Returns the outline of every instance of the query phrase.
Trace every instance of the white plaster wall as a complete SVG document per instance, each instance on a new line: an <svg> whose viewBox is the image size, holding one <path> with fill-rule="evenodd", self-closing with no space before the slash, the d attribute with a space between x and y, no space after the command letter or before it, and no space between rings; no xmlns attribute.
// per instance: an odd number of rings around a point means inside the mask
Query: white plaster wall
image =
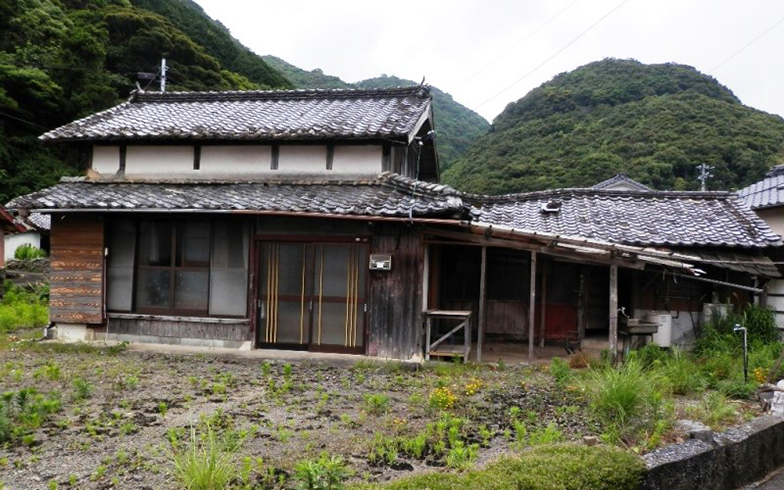
<svg viewBox="0 0 784 490"><path fill-rule="evenodd" d="M5 262L14 258L14 254L17 248L22 245L27 244L40 248L40 234L37 232L26 232L24 233L18 233L11 235L6 235L4 239L5 250L4 255Z"/></svg>
<svg viewBox="0 0 784 490"><path fill-rule="evenodd" d="M784 235L784 206L776 207L775 208L758 210L756 211L757 215L765 221L772 229L776 233L780 235Z"/></svg>
<svg viewBox="0 0 784 490"><path fill-rule="evenodd" d="M120 158L119 146L107 146L93 145L92 164L92 169L100 174L113 175L117 173L119 169L119 162Z"/></svg>
<svg viewBox="0 0 784 490"><path fill-rule="evenodd" d="M271 170L271 146L203 146L201 150L200 170L192 172L197 177L241 176L248 177L281 173L280 170Z"/></svg>
<svg viewBox="0 0 784 490"><path fill-rule="evenodd" d="M370 145L366 146L335 146L334 153L332 173L337 174L362 175L376 175L382 173L382 147L378 145Z"/></svg>
<svg viewBox="0 0 784 490"><path fill-rule="evenodd" d="M327 146L313 145L315 146L279 146L279 171L281 175L324 175L327 173L326 166Z"/></svg>
<svg viewBox="0 0 784 490"><path fill-rule="evenodd" d="M126 168L125 173L126 177L142 176L175 177L193 175L193 146L128 146L126 154Z"/></svg>

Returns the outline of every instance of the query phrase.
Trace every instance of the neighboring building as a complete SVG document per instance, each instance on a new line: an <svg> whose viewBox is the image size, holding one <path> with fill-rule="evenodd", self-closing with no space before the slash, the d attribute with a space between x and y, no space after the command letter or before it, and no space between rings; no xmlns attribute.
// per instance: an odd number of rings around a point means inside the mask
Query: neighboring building
<svg viewBox="0 0 784 490"><path fill-rule="evenodd" d="M4 208L0 205L0 238L4 238L0 242L0 271L5 267L5 236L20 232L24 230L14 219L12 215ZM4 279L4 274L0 276L0 280ZM0 290L2 286L0 283Z"/></svg>
<svg viewBox="0 0 784 490"><path fill-rule="evenodd" d="M634 191L649 191L654 190L649 187L629 177L624 173L619 173L612 177L591 187L594 189L611 190Z"/></svg>
<svg viewBox="0 0 784 490"><path fill-rule="evenodd" d="M54 187L12 200L9 208L51 215L51 319L60 338L129 340L222 346L325 350L403 359L420 357L431 350L422 325L446 311L474 318L471 338L493 341L563 342L597 336L617 348L619 307L633 315L668 312L677 320L676 337L687 343L704 304L732 299L742 303L761 291L760 278L780 276L763 253L782 241L731 194L632 190L570 189L496 197L467 195L440 184L430 96L426 86L400 89L201 93L135 93L129 102L46 133L41 139L80 145L92 156L87 177L65 179Z"/></svg>
<svg viewBox="0 0 784 490"><path fill-rule="evenodd" d="M770 170L766 175L764 179L743 189L738 192L739 198L772 228L774 232L780 235L784 235L784 165L779 165ZM768 283L767 296L767 302L776 312L778 328L784 329L784 280L775 280ZM784 264L784 254L778 252L771 256L777 261Z"/></svg>
<svg viewBox="0 0 784 490"><path fill-rule="evenodd" d="M23 231L19 231L6 235L4 240L5 244L5 248L4 257L6 261L13 259L17 248L25 245L49 251L49 232L51 217L48 215L37 213L32 213L26 218L17 217L15 221Z"/></svg>

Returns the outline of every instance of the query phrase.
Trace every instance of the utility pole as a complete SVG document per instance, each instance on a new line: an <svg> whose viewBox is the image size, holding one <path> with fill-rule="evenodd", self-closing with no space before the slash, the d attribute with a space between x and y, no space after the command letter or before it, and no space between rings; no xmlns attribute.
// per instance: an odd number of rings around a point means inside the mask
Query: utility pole
<svg viewBox="0 0 784 490"><path fill-rule="evenodd" d="M166 72L167 68L166 63L166 59L162 58L161 62L160 75L160 90L163 94L164 93L166 88Z"/></svg>
<svg viewBox="0 0 784 490"><path fill-rule="evenodd" d="M706 191L707 187L706 185L708 178L712 177L711 170L713 170L715 166L710 166L704 163L703 163L698 166L700 170L700 174L699 179L701 182L701 191Z"/></svg>

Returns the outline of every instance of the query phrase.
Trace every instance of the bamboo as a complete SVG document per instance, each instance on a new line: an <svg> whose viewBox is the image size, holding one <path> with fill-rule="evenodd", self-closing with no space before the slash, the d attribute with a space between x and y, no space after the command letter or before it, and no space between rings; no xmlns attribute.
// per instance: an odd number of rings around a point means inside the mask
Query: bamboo
<svg viewBox="0 0 784 490"><path fill-rule="evenodd" d="M265 317L265 341L270 344L270 297L271 285L270 281L271 277L271 264L270 266L271 258L271 245L268 245L267 248L266 281L266 303L267 309Z"/></svg>
<svg viewBox="0 0 784 490"><path fill-rule="evenodd" d="M279 290L280 248L280 244L276 244L274 251L274 291L273 289L274 307L273 332L273 342L277 343L278 325L278 304Z"/></svg>
<svg viewBox="0 0 784 490"><path fill-rule="evenodd" d="M354 341L352 346L356 348L357 342L357 333L358 311L358 297L359 275L359 269L361 265L360 260L361 253L358 247L355 252L355 268L354 291L354 302L353 315L354 319L353 324L353 329Z"/></svg>
<svg viewBox="0 0 784 490"><path fill-rule="evenodd" d="M351 257L353 252L352 247L349 247L347 265L346 287L345 314L344 341L344 346L350 346L350 317L351 293L353 289L351 283L353 278L352 271L352 262Z"/></svg>

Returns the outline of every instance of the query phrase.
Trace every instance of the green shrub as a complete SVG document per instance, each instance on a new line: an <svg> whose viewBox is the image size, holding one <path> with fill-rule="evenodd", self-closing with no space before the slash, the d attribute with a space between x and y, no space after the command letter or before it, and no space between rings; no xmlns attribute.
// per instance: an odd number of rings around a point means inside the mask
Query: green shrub
<svg viewBox="0 0 784 490"><path fill-rule="evenodd" d="M14 258L18 260L30 260L47 257L47 253L43 250L30 244L23 244L16 248L14 254Z"/></svg>
<svg viewBox="0 0 784 490"><path fill-rule="evenodd" d="M644 369L650 369L666 363L670 356L666 350L655 344L650 343L630 353L630 358L636 358L636 359Z"/></svg>
<svg viewBox="0 0 784 490"><path fill-rule="evenodd" d="M34 387L28 387L15 392L11 391L5 392L0 397L0 420L0 436L0 442L20 440L29 435L30 431L38 428L55 414L61 410L61 401L58 392L53 392L46 396L39 394ZM10 422L10 430L4 430L1 425Z"/></svg>
<svg viewBox="0 0 784 490"><path fill-rule="evenodd" d="M72 382L73 390L74 388L73 399L76 401L83 400L91 397L94 389L93 385L89 382L81 378L75 378Z"/></svg>
<svg viewBox="0 0 784 490"><path fill-rule="evenodd" d="M235 461L235 453L220 441L208 424L206 432L201 439L197 437L195 428L191 428L191 437L188 446L181 449L174 445L172 449L173 474L182 487L188 490L220 490L229 488L230 483L239 478L240 473Z"/></svg>
<svg viewBox="0 0 784 490"><path fill-rule="evenodd" d="M687 407L687 414L692 417L705 423L715 430L722 428L724 424L732 422L736 419L738 413L735 407L726 399L725 395L719 392L710 392L705 395L697 404Z"/></svg>
<svg viewBox="0 0 784 490"><path fill-rule="evenodd" d="M33 292L29 292L22 288L14 285L9 280L4 283L5 292L0 303L0 333L12 331L20 328L31 327L42 327L48 324L48 307L46 299L41 299L37 293Z"/></svg>
<svg viewBox="0 0 784 490"><path fill-rule="evenodd" d="M600 446L589 447L581 445L566 444L536 446L524 452L518 457L501 459L483 469L456 474L426 473L381 484L357 484L349 487L353 489L418 490L422 489L437 490L589 490L633 490L638 487L645 467L641 459L631 454L615 448Z"/></svg>

